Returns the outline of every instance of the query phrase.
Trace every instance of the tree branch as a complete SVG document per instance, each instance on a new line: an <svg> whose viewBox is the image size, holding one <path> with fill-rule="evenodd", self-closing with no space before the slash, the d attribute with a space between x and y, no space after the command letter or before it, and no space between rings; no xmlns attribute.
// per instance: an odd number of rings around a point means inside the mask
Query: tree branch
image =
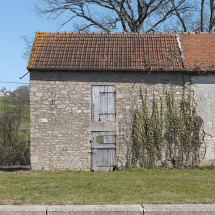
<svg viewBox="0 0 215 215"><path fill-rule="evenodd" d="M176 0L171 0L171 2L173 6L174 10L176 13L176 15L180 21L183 27L185 33L186 31L187 33L187 29L185 23L180 14L178 10L179 5L180 5L186 1L184 0L180 1L178 6L176 8L175 1Z"/></svg>

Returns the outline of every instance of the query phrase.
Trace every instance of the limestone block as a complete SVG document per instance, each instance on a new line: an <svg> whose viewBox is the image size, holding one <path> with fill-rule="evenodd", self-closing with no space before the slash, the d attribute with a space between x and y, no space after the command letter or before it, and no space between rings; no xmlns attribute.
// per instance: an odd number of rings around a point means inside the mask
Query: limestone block
<svg viewBox="0 0 215 215"><path fill-rule="evenodd" d="M143 208L139 205L72 205L70 206L52 206L48 207L48 215L143 215Z"/></svg>
<svg viewBox="0 0 215 215"><path fill-rule="evenodd" d="M215 161L215 148L214 148L209 145L207 146L206 147L206 152L204 160L205 159L208 160L206 159L210 160L214 159Z"/></svg>
<svg viewBox="0 0 215 215"><path fill-rule="evenodd" d="M150 205L145 205L143 206L144 210L144 215L214 215L215 213L215 204L209 205L194 205L190 204L172 205L154 205L148 204Z"/></svg>
<svg viewBox="0 0 215 215"><path fill-rule="evenodd" d="M48 206L44 205L45 206L33 205L0 205L0 214L3 215L46 215L46 211Z"/></svg>

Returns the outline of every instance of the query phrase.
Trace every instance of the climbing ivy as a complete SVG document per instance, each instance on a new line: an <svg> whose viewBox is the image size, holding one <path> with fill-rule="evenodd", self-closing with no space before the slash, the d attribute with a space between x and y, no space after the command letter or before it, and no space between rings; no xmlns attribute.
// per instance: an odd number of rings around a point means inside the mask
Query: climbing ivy
<svg viewBox="0 0 215 215"><path fill-rule="evenodd" d="M192 152L192 137L194 126L194 117L192 112L190 100L189 97L186 101L184 94L183 95L181 103L181 116L180 137L180 141L181 145L180 150L181 154L179 157L179 166L183 165L184 162L189 163L190 159L190 156Z"/></svg>
<svg viewBox="0 0 215 215"><path fill-rule="evenodd" d="M144 96L141 87L140 90L140 94L142 103L140 108L134 114L132 140L132 166L135 167L139 166L142 167L146 167L155 166L160 161L164 165L171 163L173 167L179 168L183 167L194 166L199 163L199 158L198 151L202 141L200 137L200 130L203 122L201 118L196 116L191 103L191 96L185 96L185 89L184 91L179 105L175 104L173 93L166 92L166 107L164 111L162 98L156 99L153 92L152 110L150 114L147 103L148 99L146 91Z"/></svg>
<svg viewBox="0 0 215 215"><path fill-rule="evenodd" d="M156 160L160 160L161 158L161 149L162 151L164 137L163 136L163 109L162 100L160 97L160 106L159 108L158 102L155 98L154 92L153 94L153 102L151 120L152 127L153 139L154 148L156 153L154 156L154 162L156 158Z"/></svg>
<svg viewBox="0 0 215 215"><path fill-rule="evenodd" d="M140 109L134 114L133 133L132 138L133 142L132 147L132 162L133 166L149 167L155 165L157 161L161 159L161 154L163 138L163 126L162 99L161 102L161 106L159 107L158 103L153 94L152 114L150 116L147 104L147 91L144 98L142 90L140 87L140 92L142 103L141 111Z"/></svg>
<svg viewBox="0 0 215 215"><path fill-rule="evenodd" d="M177 149L179 148L179 136L180 120L178 115L178 111L175 105L174 99L173 95L168 92L166 92L166 102L167 108L165 122L165 133L166 147L165 154L166 158L165 161L171 161L175 166L175 162L177 161L176 157L177 153Z"/></svg>

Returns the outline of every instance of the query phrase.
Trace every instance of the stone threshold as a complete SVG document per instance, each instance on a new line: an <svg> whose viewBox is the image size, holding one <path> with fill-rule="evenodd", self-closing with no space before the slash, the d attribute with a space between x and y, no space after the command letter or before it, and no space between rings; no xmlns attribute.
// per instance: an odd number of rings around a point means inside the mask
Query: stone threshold
<svg viewBox="0 0 215 215"><path fill-rule="evenodd" d="M46 205L0 205L0 215L101 215L145 215L215 215L215 204L167 204L145 204L143 205L54 205L50 206Z"/></svg>

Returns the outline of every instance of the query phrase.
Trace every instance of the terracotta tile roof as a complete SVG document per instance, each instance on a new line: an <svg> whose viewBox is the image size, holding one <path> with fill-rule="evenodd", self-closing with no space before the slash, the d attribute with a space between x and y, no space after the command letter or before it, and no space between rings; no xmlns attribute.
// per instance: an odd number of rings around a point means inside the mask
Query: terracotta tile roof
<svg viewBox="0 0 215 215"><path fill-rule="evenodd" d="M184 69L176 33L85 33L63 32L53 33L37 32L34 45L29 62L28 67L29 70L41 69L42 70L46 69L57 70L104 70L108 69L115 70L180 70Z"/></svg>
<svg viewBox="0 0 215 215"><path fill-rule="evenodd" d="M180 36L180 40L181 42L184 55L186 64L188 71L197 71L201 72L210 71L215 71L215 33L210 33L212 34L206 33L197 34L195 33L192 33L188 34L181 34Z"/></svg>

